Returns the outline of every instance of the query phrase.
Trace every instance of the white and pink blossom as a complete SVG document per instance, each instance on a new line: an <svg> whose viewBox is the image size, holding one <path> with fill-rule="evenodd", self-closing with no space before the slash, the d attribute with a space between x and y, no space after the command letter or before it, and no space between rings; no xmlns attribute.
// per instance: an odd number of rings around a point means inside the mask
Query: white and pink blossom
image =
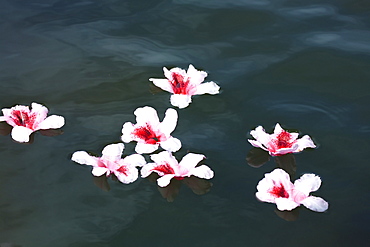
<svg viewBox="0 0 370 247"><path fill-rule="evenodd" d="M165 67L163 67L164 74L167 79L160 79L150 78L149 80L151 81L158 87L173 94L170 99L172 105L180 108L184 108L188 106L191 102L191 96L195 95L208 94L218 94L220 87L215 83L211 81L211 82L202 83L207 75L205 71L196 70L193 65L190 64L187 71L177 67L173 68L169 70Z"/></svg>
<svg viewBox="0 0 370 247"><path fill-rule="evenodd" d="M176 127L178 116L176 110L170 108L166 110L164 119L160 123L158 117L157 112L154 108L147 106L138 108L133 112L136 116L136 125L130 122L126 122L123 126L121 140L126 143L133 141L137 142L135 149L136 152L140 154L145 153L151 153L158 149L159 145L165 150L173 152L177 151L181 148L181 144L180 140L171 136L171 134Z"/></svg>
<svg viewBox="0 0 370 247"><path fill-rule="evenodd" d="M156 180L159 187L166 187L170 182L172 178L180 180L186 177L194 176L205 179L210 179L214 177L214 173L208 166L204 165L197 166L201 160L205 159L205 155L199 154L189 153L185 155L179 163L176 159L171 152L165 151L150 156L154 163L149 163L142 167L141 172L141 176L144 178L148 176L153 172L157 173L161 177Z"/></svg>
<svg viewBox="0 0 370 247"><path fill-rule="evenodd" d="M257 188L256 197L263 202L275 203L280 211L288 210L289 211L301 205L301 204L310 209L317 212L325 212L328 208L328 203L322 198L308 195L312 192L318 190L321 185L321 181L320 177L314 174L304 174L298 179L293 184L290 180L288 173L281 169L276 169L270 173L266 173L264 178L258 183Z"/></svg>
<svg viewBox="0 0 370 247"><path fill-rule="evenodd" d="M71 159L76 162L80 164L89 165L93 167L92 174L95 176L99 177L105 174L107 177L112 174L116 176L120 182L127 184L134 182L138 177L138 169L135 167L140 167L146 164L146 162L143 156L139 154L134 154L121 158L124 148L124 143L120 143L116 144L112 144L108 145L103 149L102 153L102 157L97 157L89 155L86 151L78 151L74 152Z"/></svg>
<svg viewBox="0 0 370 247"><path fill-rule="evenodd" d="M267 134L262 126L258 126L256 129L251 131L250 133L256 140L248 140L254 147L258 147L269 152L270 155L274 156L283 155L289 153L296 153L301 151L306 148L315 148L316 146L308 135L305 135L301 138L297 140L299 133L290 133L281 128L281 126L277 123L274 130L274 134Z"/></svg>
<svg viewBox="0 0 370 247"><path fill-rule="evenodd" d="M13 139L18 142L29 142L29 138L32 133L38 130L57 129L62 127L65 122L64 117L55 115L47 116L49 110L44 106L37 103L31 103L31 109L27 106L21 105L17 105L11 108L6 108L2 109L3 115L4 116L0 116L0 121L6 121L9 125L13 126L11 133Z"/></svg>

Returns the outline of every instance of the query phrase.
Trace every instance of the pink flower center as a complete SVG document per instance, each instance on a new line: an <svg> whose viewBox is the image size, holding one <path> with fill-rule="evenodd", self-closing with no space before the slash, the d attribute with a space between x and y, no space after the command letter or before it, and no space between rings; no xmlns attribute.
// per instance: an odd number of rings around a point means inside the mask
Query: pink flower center
<svg viewBox="0 0 370 247"><path fill-rule="evenodd" d="M285 131L282 131L277 137L277 138L274 142L278 149L284 148L288 148L292 147L292 146L295 141L292 141L291 134Z"/></svg>
<svg viewBox="0 0 370 247"><path fill-rule="evenodd" d="M174 94L180 94L184 95L188 94L189 84L189 80L184 81L184 79L183 75L177 73L173 73L172 76L172 81L170 81L172 88Z"/></svg>
<svg viewBox="0 0 370 247"><path fill-rule="evenodd" d="M33 126L35 121L36 115L34 114L29 114L28 112L20 110L13 110L10 117L11 117L15 124L15 125L19 126L23 126L29 128L29 129L33 129Z"/></svg>
<svg viewBox="0 0 370 247"><path fill-rule="evenodd" d="M175 173L172 167L167 163L161 165L159 165L152 169L154 171L155 171L165 174L163 175L168 174L175 174Z"/></svg>
<svg viewBox="0 0 370 247"><path fill-rule="evenodd" d="M269 189L269 193L273 195L274 197L281 198L289 198L289 194L288 193L285 189L283 185L280 182L280 186L276 186L276 184L270 191Z"/></svg>
<svg viewBox="0 0 370 247"><path fill-rule="evenodd" d="M122 166L118 168L117 171L127 176L127 173L128 169L124 166Z"/></svg>
<svg viewBox="0 0 370 247"><path fill-rule="evenodd" d="M155 144L159 142L160 142L161 136L156 134L148 124L145 126L140 127L136 128L133 132L133 135L138 138L143 140L146 144Z"/></svg>

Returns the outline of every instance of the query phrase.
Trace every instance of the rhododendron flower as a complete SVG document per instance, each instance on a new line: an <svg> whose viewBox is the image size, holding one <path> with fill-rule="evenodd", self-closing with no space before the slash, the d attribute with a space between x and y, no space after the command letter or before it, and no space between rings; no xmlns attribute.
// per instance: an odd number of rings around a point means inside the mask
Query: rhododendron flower
<svg viewBox="0 0 370 247"><path fill-rule="evenodd" d="M32 110L27 106L17 105L9 109L7 108L2 109L3 115L4 116L0 116L0 121L6 121L9 125L13 126L11 133L12 138L16 141L21 142L28 142L31 134L32 133L38 130L55 129L61 128L65 122L64 117L60 116L54 115L47 117L48 109L44 106L40 104L36 103L32 103L31 106Z"/></svg>
<svg viewBox="0 0 370 247"><path fill-rule="evenodd" d="M180 180L186 177L195 176L201 178L207 179L211 179L214 175L213 171L209 167L205 165L197 166L198 163L206 157L200 154L189 153L183 157L179 164L178 162L171 152L165 151L150 156L154 163L149 163L142 167L141 172L141 176L144 178L148 176L153 172L157 173L161 177L157 179L157 184L161 187L165 187L169 184L171 179L174 178Z"/></svg>
<svg viewBox="0 0 370 247"><path fill-rule="evenodd" d="M143 156L139 154L134 154L121 158L123 152L124 146L123 142L116 144L112 144L108 145L103 149L102 153L102 157L95 157L90 155L84 151L76 151L72 156L72 160L80 164L83 164L93 166L92 174L95 176L101 176L105 174L108 176L113 174L117 177L119 181L126 184L134 182L138 177L138 169L135 167L140 167L146 164L145 160Z"/></svg>
<svg viewBox="0 0 370 247"><path fill-rule="evenodd" d="M188 106L191 101L191 95L212 94L218 94L220 87L215 83L211 81L211 82L202 83L207 75L206 71L201 71L197 70L190 64L187 71L184 70L177 67L169 70L165 67L163 67L164 74L167 79L160 79L150 78L149 80L151 81L158 87L173 94L170 99L171 104L180 108L184 108Z"/></svg>
<svg viewBox="0 0 370 247"><path fill-rule="evenodd" d="M160 122L156 111L153 107L145 106L147 107L137 108L134 113L136 116L136 123L135 125L130 122L127 122L123 125L121 138L123 142L127 143L131 141L137 141L137 144L135 148L135 151L140 154L145 153L149 153L153 152L158 149L159 145L164 149L173 152L177 151L181 148L181 144L180 140L171 136L171 132L175 129L177 122L178 115L176 110L171 108L167 109L165 116L162 122Z"/></svg>
<svg viewBox="0 0 370 247"><path fill-rule="evenodd" d="M306 207L317 212L322 212L328 210L328 203L320 197L310 196L309 193L318 190L321 184L321 180L320 177L314 174L305 174L301 176L301 178L296 180L293 184L290 180L288 173L281 169L276 169L270 173L265 174L265 177L258 183L256 197L263 202L275 203L280 211L287 210L289 211L303 204Z"/></svg>
<svg viewBox="0 0 370 247"><path fill-rule="evenodd" d="M296 153L301 151L306 148L315 148L316 146L308 135L306 135L299 139L297 139L299 134L297 133L290 133L282 129L280 125L277 123L274 130L274 134L267 134L261 125L256 128L249 133L257 140L248 140L254 147L258 147L268 151L270 155L274 156L283 155L289 153Z"/></svg>

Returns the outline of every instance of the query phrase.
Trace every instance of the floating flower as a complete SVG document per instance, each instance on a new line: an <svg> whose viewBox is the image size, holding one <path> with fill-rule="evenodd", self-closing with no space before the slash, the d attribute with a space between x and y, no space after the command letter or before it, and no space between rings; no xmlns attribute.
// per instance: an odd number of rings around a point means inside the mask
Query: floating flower
<svg viewBox="0 0 370 247"><path fill-rule="evenodd" d="M180 180L186 177L194 176L205 179L211 179L214 175L213 171L209 167L205 165L197 166L198 163L206 157L200 154L189 153L183 157L179 164L174 156L170 152L166 151L161 152L150 156L154 163L149 163L142 167L141 172L141 176L144 178L148 176L153 172L157 173L161 177L157 179L157 184L161 187L166 187L170 182L172 178Z"/></svg>
<svg viewBox="0 0 370 247"><path fill-rule="evenodd" d="M170 99L171 104L180 108L184 108L188 106L191 102L191 95L212 94L218 94L220 88L215 82L210 82L202 83L207 75L206 71L201 71L197 70L190 64L187 71L184 70L177 67L169 70L165 67L163 67L164 74L167 79L160 79L150 78L149 80L151 81L158 87L173 94Z"/></svg>
<svg viewBox="0 0 370 247"><path fill-rule="evenodd" d="M166 110L165 116L162 122L160 122L156 111L154 108L147 106L141 108L137 108L134 113L136 116L136 123L135 125L130 122L126 122L123 126L121 140L126 143L133 141L137 141L137 144L135 148L135 151L140 154L145 153L149 153L153 152L158 149L159 145L164 149L173 152L177 151L181 148L181 144L180 140L171 136L171 132L175 129L177 122L178 116L176 110L170 108Z"/></svg>
<svg viewBox="0 0 370 247"><path fill-rule="evenodd" d="M275 203L280 211L287 210L289 211L303 204L306 207L317 212L322 212L328 210L328 203L320 197L310 196L309 193L318 190L321 184L321 180L320 177L314 174L305 174L301 176L301 178L296 180L293 184L290 180L288 173L281 169L276 169L270 173L265 174L265 177L258 183L256 197L263 202Z"/></svg>
<svg viewBox="0 0 370 247"><path fill-rule="evenodd" d="M134 154L121 158L123 152L124 146L123 142L116 144L112 144L108 145L103 149L102 153L102 157L95 157L90 155L84 151L76 151L72 156L72 160L80 164L83 164L93 166L92 174L98 177L106 174L106 176L113 174L117 177L119 181L126 184L134 182L138 177L138 171L137 167L143 166L146 162L143 156L138 154Z"/></svg>
<svg viewBox="0 0 370 247"><path fill-rule="evenodd" d="M274 130L274 134L267 134L261 125L256 128L249 133L257 140L248 140L254 147L258 147L268 151L270 155L274 156L283 155L289 153L296 153L301 151L306 148L315 148L316 146L308 135L306 135L299 139L297 139L299 134L297 133L290 133L282 129L280 125L277 123Z"/></svg>
<svg viewBox="0 0 370 247"><path fill-rule="evenodd" d="M54 115L47 117L48 109L44 106L40 104L36 103L31 103L32 110L27 106L17 105L9 109L7 108L2 109L3 115L4 116L0 116L0 121L6 121L9 125L13 126L11 133L12 138L16 141L21 142L28 142L31 134L32 133L38 130L55 129L61 128L65 122L64 117L60 116Z"/></svg>

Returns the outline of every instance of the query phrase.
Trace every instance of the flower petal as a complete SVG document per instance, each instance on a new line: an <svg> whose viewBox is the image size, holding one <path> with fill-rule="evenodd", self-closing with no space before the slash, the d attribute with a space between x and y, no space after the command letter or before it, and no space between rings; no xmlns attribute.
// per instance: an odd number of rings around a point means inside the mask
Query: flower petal
<svg viewBox="0 0 370 247"><path fill-rule="evenodd" d="M124 144L122 143L118 143L116 144L112 144L105 146L102 152L102 159L104 159L117 160L121 158L124 148Z"/></svg>
<svg viewBox="0 0 370 247"><path fill-rule="evenodd" d="M329 204L323 199L319 197L311 196L309 196L300 203L311 210L318 212L323 212L327 210Z"/></svg>
<svg viewBox="0 0 370 247"><path fill-rule="evenodd" d="M150 78L149 81L153 82L154 85L162 89L163 90L167 91L171 93L173 93L172 85L171 84L168 79L160 79Z"/></svg>
<svg viewBox="0 0 370 247"><path fill-rule="evenodd" d="M261 144L263 143L260 143L260 142L256 140L252 140L248 139L248 143L249 141L252 146L260 148L266 151L268 151L268 149Z"/></svg>
<svg viewBox="0 0 370 247"><path fill-rule="evenodd" d="M142 155L138 154L134 154L127 156L121 161L125 164L129 164L130 166L141 167L145 165L146 163L145 159Z"/></svg>
<svg viewBox="0 0 370 247"><path fill-rule="evenodd" d="M255 130L250 131L250 135L251 134L253 138L255 138L257 142L258 142L265 147L267 147L267 145L271 140L271 138L269 134L267 134L262 126L257 126ZM250 144L254 145L253 144L253 143L258 147L256 144L256 142L254 142ZM264 149L267 150L267 148Z"/></svg>
<svg viewBox="0 0 370 247"><path fill-rule="evenodd" d="M311 138L307 135L303 136L302 138L298 139L296 143L298 144L297 151L298 152L299 152L306 148L316 148L316 146L313 142Z"/></svg>
<svg viewBox="0 0 370 247"><path fill-rule="evenodd" d="M133 182L137 180L138 176L138 169L134 167L125 167L127 168L125 172L126 173L117 172L119 171L114 171L114 173L120 182L125 183L123 184L128 184Z"/></svg>
<svg viewBox="0 0 370 247"><path fill-rule="evenodd" d="M45 120L38 124L38 125L35 130L44 129L56 129L60 128L65 125L65 121L64 117L55 115L48 116Z"/></svg>
<svg viewBox="0 0 370 247"><path fill-rule="evenodd" d="M178 151L181 147L182 145L180 140L171 136L171 137L167 139L167 140L160 143L160 146L165 150L169 151L174 152Z"/></svg>
<svg viewBox="0 0 370 247"><path fill-rule="evenodd" d="M171 179L176 175L172 174L167 174L157 179L157 182L158 186L163 187L165 187L170 183Z"/></svg>
<svg viewBox="0 0 370 247"><path fill-rule="evenodd" d="M276 197L275 202L277 206L278 210L282 211L286 210L290 211L295 208L299 206L299 204L287 198L277 198Z"/></svg>
<svg viewBox="0 0 370 247"><path fill-rule="evenodd" d="M143 178L148 177L153 171L152 169L158 165L155 163L148 163L142 167L140 171L142 179Z"/></svg>
<svg viewBox="0 0 370 247"><path fill-rule="evenodd" d="M109 171L107 168L103 167L99 167L95 166L96 167L93 167L92 173L93 175L98 177L103 175L104 174Z"/></svg>
<svg viewBox="0 0 370 247"><path fill-rule="evenodd" d="M157 154L154 154L150 155L151 160L152 160L158 165L164 163L168 163L171 167L178 166L178 162L174 156L173 156L171 152L167 151L163 151Z"/></svg>
<svg viewBox="0 0 370 247"><path fill-rule="evenodd" d="M197 177L205 179L209 179L213 178L214 174L214 173L209 167L205 165L200 165L202 166L196 167L193 169L191 171L189 175L193 175Z"/></svg>
<svg viewBox="0 0 370 247"><path fill-rule="evenodd" d="M151 144L141 143L137 143L136 148L135 146L135 150L138 154L151 153L157 150L159 146L159 144Z"/></svg>
<svg viewBox="0 0 370 247"><path fill-rule="evenodd" d="M136 119L137 125L146 125L146 123L148 123L155 128L157 127L159 123L159 119L157 113L157 111L153 108L149 106L144 106L146 107L137 108L134 112L135 117L136 115Z"/></svg>
<svg viewBox="0 0 370 247"><path fill-rule="evenodd" d="M128 143L134 140L133 139L132 133L135 129L135 126L130 122L126 122L123 126L122 130L122 134L121 139L123 142Z"/></svg>
<svg viewBox="0 0 370 247"><path fill-rule="evenodd" d="M178 107L181 109L185 108L192 102L191 97L191 95L176 94L172 94L174 95L171 95L170 100L171 105Z"/></svg>
<svg viewBox="0 0 370 247"><path fill-rule="evenodd" d="M47 116L48 110L46 107L40 104L34 102L30 104L32 105L31 106L32 110L31 109L31 114L35 114L36 118L33 120L37 123L35 124L38 124L45 120Z"/></svg>
<svg viewBox="0 0 370 247"><path fill-rule="evenodd" d="M307 196L310 194L308 193L318 190L321 185L321 181L320 177L314 174L304 174L298 179L294 182L295 189L303 193Z"/></svg>
<svg viewBox="0 0 370 247"><path fill-rule="evenodd" d="M218 94L219 92L220 87L215 83L211 81L212 82L201 83L203 84L198 85L194 94L194 95L209 94L215 95L213 94Z"/></svg>
<svg viewBox="0 0 370 247"><path fill-rule="evenodd" d="M163 133L167 136L169 136L173 131L176 127L178 118L178 114L176 110L174 109L170 108L166 110L164 119L163 120L159 125L158 127L159 131Z"/></svg>
<svg viewBox="0 0 370 247"><path fill-rule="evenodd" d="M190 64L187 71L187 76L189 77L190 81L190 83L194 85L198 85L202 83L207 76L208 75L207 72L195 69L193 65Z"/></svg>
<svg viewBox="0 0 370 247"><path fill-rule="evenodd" d="M33 130L30 129L23 126L14 126L12 130L11 135L13 139L14 140L18 142L29 142L29 137L33 131Z"/></svg>
<svg viewBox="0 0 370 247"><path fill-rule="evenodd" d="M185 155L179 163L180 166L188 170L190 170L196 167L199 162L206 158L204 155L200 154L189 153Z"/></svg>
<svg viewBox="0 0 370 247"><path fill-rule="evenodd" d="M98 166L98 158L96 157L90 156L87 152L83 151L77 151L73 153L71 160L80 164L82 164L94 166Z"/></svg>

